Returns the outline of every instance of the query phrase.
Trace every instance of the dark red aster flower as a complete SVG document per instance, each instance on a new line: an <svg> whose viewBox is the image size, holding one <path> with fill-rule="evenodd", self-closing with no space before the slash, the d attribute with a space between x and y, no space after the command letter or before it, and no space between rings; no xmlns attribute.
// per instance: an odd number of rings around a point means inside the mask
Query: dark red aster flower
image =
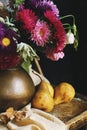
<svg viewBox="0 0 87 130"><path fill-rule="evenodd" d="M20 56L19 58L18 54L14 54L10 55L0 54L0 69L2 70L9 69L14 67L20 63Z"/></svg>
<svg viewBox="0 0 87 130"><path fill-rule="evenodd" d="M60 20L58 20L60 19L56 17L52 11L46 11L44 14L44 16L48 19L50 24L52 24L53 27L55 31L54 32L53 36L55 47L56 48L55 51L57 52L63 50L64 46L65 48L66 37L66 33L62 24Z"/></svg>
<svg viewBox="0 0 87 130"><path fill-rule="evenodd" d="M44 14L44 15L47 19L49 22L50 28L52 31L52 37L50 41L53 43L53 46L47 46L46 50L45 51L46 56L52 60L58 60L59 58L63 58L64 55L63 50L65 46L66 38L66 33L62 24L59 18L55 16L55 14L51 11L46 11Z"/></svg>
<svg viewBox="0 0 87 130"><path fill-rule="evenodd" d="M32 31L35 26L37 20L37 16L34 15L36 14L32 11L28 9L24 9L24 10L18 12L16 18L17 21L20 22L21 26L20 27L27 31L29 33Z"/></svg>

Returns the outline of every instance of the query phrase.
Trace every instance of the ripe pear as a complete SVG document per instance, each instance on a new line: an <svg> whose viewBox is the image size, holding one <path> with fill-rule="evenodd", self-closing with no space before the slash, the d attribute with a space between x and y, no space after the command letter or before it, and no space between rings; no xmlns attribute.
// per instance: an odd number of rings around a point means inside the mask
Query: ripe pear
<svg viewBox="0 0 87 130"><path fill-rule="evenodd" d="M53 98L50 93L49 88L47 86L45 81L43 80L42 80L37 91L36 91L35 95L32 100L31 103L32 107L39 109L40 109L46 112L50 112L54 107L54 102Z"/></svg>
<svg viewBox="0 0 87 130"><path fill-rule="evenodd" d="M54 95L54 89L50 82L46 82L45 80L41 80L43 81L42 84L45 84L43 85L47 87L49 91L51 96L53 97Z"/></svg>
<svg viewBox="0 0 87 130"><path fill-rule="evenodd" d="M70 84L66 82L61 82L61 83L57 85L54 89L54 103L55 105L66 102L70 102L74 97L75 95L75 91L74 87Z"/></svg>
<svg viewBox="0 0 87 130"><path fill-rule="evenodd" d="M44 76L40 75L39 74L34 72L34 71L31 72L35 74L34 75L38 76L40 79L42 83L43 85L44 83L44 87L45 85L48 89L52 97L54 96L54 88L51 84ZM38 86L38 85L37 84L37 86Z"/></svg>

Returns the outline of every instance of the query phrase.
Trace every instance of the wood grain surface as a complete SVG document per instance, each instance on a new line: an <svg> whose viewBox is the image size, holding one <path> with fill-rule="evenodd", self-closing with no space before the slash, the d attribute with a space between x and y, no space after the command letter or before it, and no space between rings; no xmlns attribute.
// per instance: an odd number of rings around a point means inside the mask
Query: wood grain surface
<svg viewBox="0 0 87 130"><path fill-rule="evenodd" d="M67 103L63 103L55 106L54 108L50 113L55 116L59 118L68 126L70 130L77 130L77 129L82 127L83 126L87 124L87 97L83 95L77 93L76 96L71 102Z"/></svg>

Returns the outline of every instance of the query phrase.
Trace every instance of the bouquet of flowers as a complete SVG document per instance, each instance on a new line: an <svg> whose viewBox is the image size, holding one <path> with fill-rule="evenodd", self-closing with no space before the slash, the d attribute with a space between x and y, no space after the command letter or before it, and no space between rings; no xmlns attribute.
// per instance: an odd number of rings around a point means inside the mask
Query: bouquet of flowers
<svg viewBox="0 0 87 130"><path fill-rule="evenodd" d="M36 53L39 51L45 54L46 57L54 61L58 61L59 59L64 57L64 48L65 48L67 44L73 44L76 49L78 45L77 29L75 24L75 20L74 16L70 15L67 15L63 17L60 17L59 11L56 5L50 0L17 0L13 3L8 3L10 4L6 6L6 10L8 10L10 15L4 19L0 17L0 69L7 69L15 66L19 64L20 63L27 63L31 62L34 58L39 58L39 57ZM62 20L69 17L73 18L72 26L70 23L63 23Z"/></svg>

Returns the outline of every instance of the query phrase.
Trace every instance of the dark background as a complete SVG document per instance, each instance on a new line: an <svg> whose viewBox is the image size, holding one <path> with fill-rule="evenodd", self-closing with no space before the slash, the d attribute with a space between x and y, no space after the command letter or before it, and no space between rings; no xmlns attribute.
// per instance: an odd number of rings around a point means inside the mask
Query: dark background
<svg viewBox="0 0 87 130"><path fill-rule="evenodd" d="M54 0L54 3L58 5L57 6L60 12L60 16L71 14L73 14L75 16L77 28L78 28L79 40L79 45L77 51L75 51L74 47L73 49L73 45L71 45L67 46L64 50L65 54L65 56L62 61L61 59L58 61L57 62L51 61L48 59L42 54L40 54L40 64L44 74L49 81L54 85L56 85L61 82L64 81L70 83L75 87L76 91L82 94L87 95L87 60L87 19L87 0Z"/></svg>
<svg viewBox="0 0 87 130"><path fill-rule="evenodd" d="M53 0L56 5L57 3L57 6L60 12L60 16L68 15L69 14L73 14L75 16L76 24L78 29L79 39L79 44L78 49L76 52L72 45L67 46L64 50L65 54L65 57L56 62L52 61L48 59L42 54L40 54L40 65L43 71L45 77L54 85L56 85L63 81L70 83L75 87L76 91L82 94L83 94L87 95L87 0ZM2 0L0 0L0 1L4 1Z"/></svg>

